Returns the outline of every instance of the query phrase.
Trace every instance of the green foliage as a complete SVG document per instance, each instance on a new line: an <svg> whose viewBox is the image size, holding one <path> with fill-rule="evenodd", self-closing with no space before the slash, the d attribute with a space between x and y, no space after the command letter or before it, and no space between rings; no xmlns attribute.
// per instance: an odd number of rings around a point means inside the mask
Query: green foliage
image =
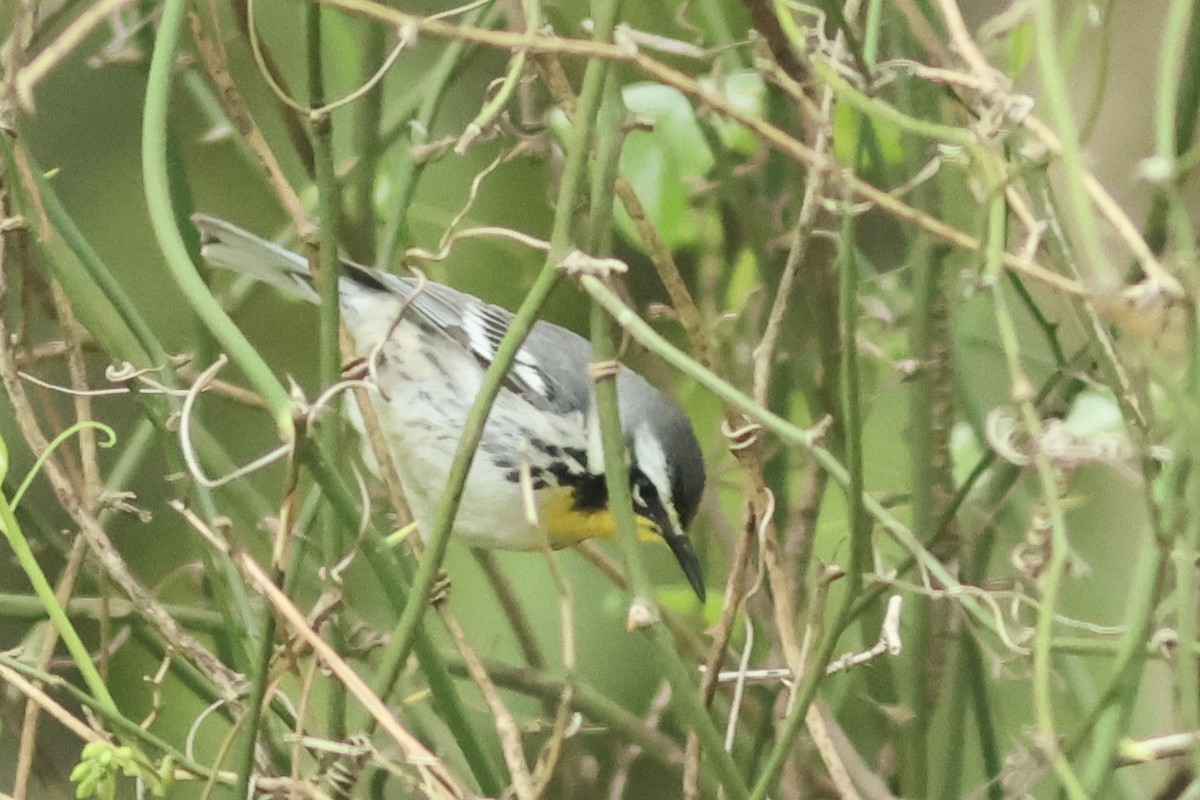
<svg viewBox="0 0 1200 800"><path fill-rule="evenodd" d="M986 4L902 3L488 3L427 13L365 0L256 4L160 0L97 17L95 3L33 1L0 10L0 529L0 672L42 687L0 697L6 733L49 712L106 730L68 775L54 759L71 727L40 725L31 763L19 760L16 735L0 737L0 794L121 798L135 777L155 796L248 797L251 782L278 795L604 797L1148 798L1199 773L1200 605L1200 349L1196 345L1195 122L1200 103L1200 24L1189 3L1011 3L988 19ZM681 402L701 440L709 487L691 531L708 594L702 608L666 548L634 541L614 385L593 365L617 539L587 553L501 553L475 560L453 537L456 495L488 409L478 401L460 442L440 443L458 459L419 544L386 471L389 453L343 425L336 409L375 377L340 349L336 303L316 309L205 269L190 220L197 210L228 218L309 257L328 296L337 250L388 271L415 266L435 279L517 311L516 333L544 318L590 334L598 366L617 356ZM501 392L510 334L479 394ZM453 586L435 613L426 602L444 570ZM310 647L285 620L307 618L322 647ZM580 267L625 266L602 278Z"/></svg>
<svg viewBox="0 0 1200 800"><path fill-rule="evenodd" d="M121 776L140 779L153 797L167 797L174 782L174 764L170 758L166 758L157 766L149 763L143 755L130 746L116 746L106 741L98 740L89 743L83 748L79 762L70 773L70 781L76 785L75 796L78 800L94 797L100 800L114 800L117 796L118 780Z"/></svg>

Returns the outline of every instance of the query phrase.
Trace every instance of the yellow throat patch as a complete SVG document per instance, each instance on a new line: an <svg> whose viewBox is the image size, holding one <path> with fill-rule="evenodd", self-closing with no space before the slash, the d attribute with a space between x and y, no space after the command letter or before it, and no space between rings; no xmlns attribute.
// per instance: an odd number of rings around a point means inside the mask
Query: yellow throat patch
<svg viewBox="0 0 1200 800"><path fill-rule="evenodd" d="M539 493L541 522L548 535L551 546L555 548L567 547L589 538L613 538L616 534L615 520L608 507L593 511L580 510L576 507L573 488L561 486L552 486ZM657 525L649 518L639 514L635 516L639 538L645 541L662 540L662 533Z"/></svg>

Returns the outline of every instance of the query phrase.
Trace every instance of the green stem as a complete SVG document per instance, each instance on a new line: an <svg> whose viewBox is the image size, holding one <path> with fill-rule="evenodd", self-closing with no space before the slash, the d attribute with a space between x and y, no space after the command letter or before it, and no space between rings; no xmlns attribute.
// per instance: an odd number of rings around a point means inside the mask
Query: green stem
<svg viewBox="0 0 1200 800"><path fill-rule="evenodd" d="M536 634L536 628L526 610L521 604L512 584L501 568L491 551L474 548L471 553L487 579L513 634L514 639L528 666L535 669L545 669L546 660Z"/></svg>
<svg viewBox="0 0 1200 800"><path fill-rule="evenodd" d="M42 570L18 523L7 497L0 493L0 524L18 562L30 582L34 591L67 649L91 693L105 709L115 715L119 713L117 706L96 666L91 653L84 644L57 598L53 587ZM7 468L7 445L0 437L0 467Z"/></svg>
<svg viewBox="0 0 1200 800"><path fill-rule="evenodd" d="M606 373L595 381L595 395L605 466L608 507L615 520L618 543L626 571L630 602L644 608L652 622L643 628L655 647L660 665L664 666L673 690L674 703L691 730L697 733L724 790L733 798L745 798L748 794L744 781L700 698L694 671L684 665L669 631L660 623L653 587L641 554L631 496L625 436L620 420L615 373ZM588 62L576 125L585 113L582 100L599 85L600 106L596 122L597 138L587 246L593 255L605 255L611 246L611 216L613 204L613 188L618 175L621 134L625 111L617 78L610 65L597 61ZM596 363L614 363L617 355L609 318L600 304L593 301L591 317L592 345ZM615 15L619 2L594 2L595 16Z"/></svg>
<svg viewBox="0 0 1200 800"><path fill-rule="evenodd" d="M118 734L123 742L138 742L165 756L170 756L177 766L190 772L199 777L207 777L212 773L210 768L188 756L138 723L126 717L97 696L89 695L59 676L34 667L16 658L6 652L0 651L0 664L49 688L61 690L71 696L73 700L90 709L111 726L112 730Z"/></svg>
<svg viewBox="0 0 1200 800"><path fill-rule="evenodd" d="M1037 453L1034 460L1041 497L1049 521L1050 537L1049 558L1040 578L1041 600L1035 626L1032 682L1034 714L1037 727L1062 788L1072 800L1084 800L1087 796L1079 779L1067 758L1060 748L1051 688L1053 675L1053 634L1060 593L1070 553L1065 517L1056 473L1045 454ZM1020 339L1005 296L1005 284L998 280L1002 270L1001 257L1006 229L1007 208L1002 194L996 193L990 206L985 275L992 283L992 295L998 335L1008 370L1010 383L1021 421L1032 440L1037 441L1041 422L1029 393L1033 391L1020 360Z"/></svg>
<svg viewBox="0 0 1200 800"><path fill-rule="evenodd" d="M475 730L468 721L459 697L445 677L445 669L425 629L419 628L410 649L415 653L428 682L436 710L454 736L480 786L488 796L497 796L504 786L490 752L479 744ZM375 526L371 524L363 534L360 549L385 594L391 607L398 615L411 604L410 579ZM337 462L315 442L301 448L300 459L313 477L345 528L355 528L360 524L361 514L355 503L355 496L345 484L344 478L333 465ZM403 660L394 657L394 642L391 642L378 668L371 687L382 700L389 697L407 657ZM373 725L370 714L364 711L350 719L349 730L361 730Z"/></svg>
<svg viewBox="0 0 1200 800"><path fill-rule="evenodd" d="M1200 111L1200 14L1191 14L1182 59L1182 74L1175 78L1179 92L1174 98L1173 164L1175 180L1180 181L1196 164L1195 158L1200 152L1193 147L1197 116ZM1154 197L1144 227L1146 241L1155 252L1161 252L1165 244L1168 230L1168 207L1170 200L1167 191L1160 191ZM1175 34L1169 27L1166 31L1167 37ZM1177 231L1175 241L1180 242Z"/></svg>
<svg viewBox="0 0 1200 800"><path fill-rule="evenodd" d="M647 726L646 722L619 704L587 684L575 684L571 705L585 717L615 734L623 742L640 746L648 757L674 772L679 772L682 753L678 745L658 729ZM556 702L561 699L565 686L564 681L535 668L519 668L494 660L485 660L485 666L490 677L501 687L549 702ZM450 673L460 677L467 677L466 667L458 655L446 655L445 660ZM707 772L702 777L707 795L715 795L718 787Z"/></svg>
<svg viewBox="0 0 1200 800"><path fill-rule="evenodd" d="M985 669L978 642L970 636L960 638L961 646L960 650L966 682L971 690L971 699L974 710L975 727L979 740L989 800L1002 800L1005 794L1001 779L1004 765L1000 751L988 688L992 683ZM951 796L947 794L947 800L951 800Z"/></svg>
<svg viewBox="0 0 1200 800"><path fill-rule="evenodd" d="M812 59L809 63L812 70L833 90L839 101L859 111L865 116L886 128L896 128L920 138L961 148L972 156L981 155L978 136L965 127L946 125L916 118L905 113L876 97L866 95L838 73L834 67L819 59Z"/></svg>
<svg viewBox="0 0 1200 800"><path fill-rule="evenodd" d="M583 275L579 282L582 288L607 311L632 338L664 361L687 375L716 396L791 444L801 446L841 488L848 488L850 484L849 472L828 449L821 445L819 433L799 427L757 404L753 399L704 368L657 333L600 280L594 276ZM907 526L877 499L868 492L861 497L864 509L898 544L917 559L918 564L949 592L954 592L959 603L975 622L990 630L996 630L998 625L994 616L969 595L950 571L927 551Z"/></svg>
<svg viewBox="0 0 1200 800"><path fill-rule="evenodd" d="M664 667L674 690L673 698L689 729L695 731L723 787L731 797L741 799L750 796L744 780L724 746L722 739L706 709L700 701L694 673L686 668L679 657L670 634L658 621L656 604L648 573L641 559L630 490L625 438L620 424L615 374L596 381L595 396L605 460L605 476L608 493L608 506L615 520L618 541L625 565L631 602L642 606L653 621L645 628L658 652L660 665ZM608 315L597 301L592 312L592 339L595 358L600 363L612 361L616 355Z"/></svg>
<svg viewBox="0 0 1200 800"><path fill-rule="evenodd" d="M168 175L167 152L167 121L171 94L172 74L179 46L187 0L164 0L147 83L142 132L143 177L149 218L166 265L195 312L267 402L282 441L291 441L294 433L289 394L271 371L267 363L240 332L220 306L196 271L177 224Z"/></svg>
<svg viewBox="0 0 1200 800"><path fill-rule="evenodd" d="M238 779L237 797L249 797L251 782L255 773L255 757L259 740L258 734L262 727L262 714L268 686L271 659L275 649L276 622L273 614L266 611L261 627L262 631L257 643L257 650L251 654L251 683L246 712L232 733L234 740L222 753L226 753L240 745L240 750L235 753Z"/></svg>
<svg viewBox="0 0 1200 800"><path fill-rule="evenodd" d="M134 621L140 619L139 611L131 602L122 598L74 597L67 600L63 608L68 617L97 621L105 618L111 622ZM163 605L167 612L182 625L209 634L221 634L225 625L222 617L214 611L189 606ZM37 597L18 593L0 592L0 606L3 610L2 618L16 620L41 620L47 618L47 610Z"/></svg>
<svg viewBox="0 0 1200 800"><path fill-rule="evenodd" d="M1078 131L1071 112L1065 77L1059 55L1060 44L1057 40L1055 17L1057 10L1055 3L1037 3L1035 7L1034 22L1035 44L1039 64L1043 98L1056 124L1056 132L1061 144L1061 158L1067 178L1066 185L1069 206L1085 258L1079 263L1080 273L1102 287L1113 287L1119 285L1119 278L1102 244L1103 240L1099 233L1095 213L1085 187L1085 172L1083 156L1079 144Z"/></svg>
<svg viewBox="0 0 1200 800"><path fill-rule="evenodd" d="M352 131L355 166L348 178L349 188L341 228L347 251L355 261L366 263L374 256L376 245L375 187L381 164L380 158L383 154L381 126L385 97L390 101L381 84L355 102ZM386 56L388 29L368 20L353 20L353 25L365 28L359 50L359 80L363 82L370 80L378 66ZM322 183L322 177L318 171L317 180ZM315 108L318 104L313 100L310 104Z"/></svg>
<svg viewBox="0 0 1200 800"><path fill-rule="evenodd" d="M161 367L170 363L169 356L140 312L74 222L46 177L43 169L33 158L32 154L25 151L37 191L38 202L45 211L54 228L77 259L91 280L129 329L140 348L108 349L111 354L120 356L141 367ZM71 285L70 276L56 274L68 292ZM174 377L168 374L167 381ZM94 297L88 303L95 303Z"/></svg>
<svg viewBox="0 0 1200 800"><path fill-rule="evenodd" d="M508 68L493 96L486 102L473 120L469 123L455 148L455 152L461 155L478 135L493 122L496 117L508 104L524 73L527 56L526 49L518 49L513 55ZM541 13L540 0L521 0L520 5L522 11L524 31L531 34L536 33L541 25Z"/></svg>
<svg viewBox="0 0 1200 800"><path fill-rule="evenodd" d="M241 747L237 763L238 786L237 797L250 797L251 779L255 772L255 755L264 721L262 714L265 706L270 677L270 668L275 650L276 617L269 608L263 608L260 633L250 670L251 682L247 711L231 734L240 739L230 742L231 749L240 743ZM303 556L303 548L294 545L290 550L290 562L286 570L279 564L271 564L271 579L275 584L283 583L284 591L291 596ZM294 458L289 461L284 493L285 497L297 491L299 462ZM291 535L290 530L276 535Z"/></svg>
<svg viewBox="0 0 1200 800"><path fill-rule="evenodd" d="M843 430L849 484L846 488L851 546L845 586L846 597L839 618L846 622L854 600L862 586L864 570L870 565L872 549L870 521L863 509L864 481L861 400L857 351L858 287L858 267L854 245L853 214L845 214L841 240L847 244L842 249L839 291L839 318L840 322Z"/></svg>
<svg viewBox="0 0 1200 800"><path fill-rule="evenodd" d="M407 658L427 606L430 591L440 569L466 482L490 409L502 386L508 370L525 338L537 319L538 314L561 272L556 262L548 261L538 276L496 350L493 362L484 375L479 393L466 419L442 497L434 513L429 537L404 610L392 634L396 644L398 661L402 663Z"/></svg>
<svg viewBox="0 0 1200 800"><path fill-rule="evenodd" d="M585 176L589 141L601 94L602 82L589 63L576 116L566 148L566 162L556 205L556 214L547 259L505 333L483 378L479 392L466 419L442 498L434 513L428 541L407 603L393 634L401 662L406 657L426 607L429 592L440 569L468 474L488 416L513 360L535 322L542 306L561 274L560 263L569 250L572 210ZM593 15L596 20L596 37L611 36L611 25L606 31L599 15Z"/></svg>
<svg viewBox="0 0 1200 800"><path fill-rule="evenodd" d="M319 361L319 380L322 388L331 386L339 380L341 371L339 286L340 268L337 246L340 213L339 190L334 162L331 114L313 112L309 118L318 200L318 245L316 255L317 264L315 284L320 296L318 341ZM309 3L305 9L309 102L311 109L325 105L324 69L321 45L323 10L319 3ZM326 504L322 509L320 517L322 554L325 565L335 564L342 556L344 551L343 527L338 520L335 511ZM327 698L326 733L334 739L345 736L347 691L341 682L333 681ZM325 452L342 452L341 421L335 417L322 424L316 434L321 440ZM336 651L346 652L345 628L340 614L331 623L330 638Z"/></svg>
<svg viewBox="0 0 1200 800"><path fill-rule="evenodd" d="M939 402L945 395L950 347L946 339L945 309L941 278L944 268L944 252L923 237L913 262L913 309L909 336L912 358L920 366L912 382L909 416L913 530L923 533L923 543L930 551L954 529L949 516L945 525L938 525L946 500L948 449L946 410ZM937 650L948 646L933 635L936 611L931 603L919 597L907 606L904 662L908 668L900 686L903 701L913 714L908 733L898 744L905 794L926 796L930 788L930 760L929 733L938 695L932 675L937 675L941 668L926 666L939 663L942 656ZM944 787L950 784L953 773L952 752L947 752ZM936 192L931 186L927 192L931 203ZM855 599L856 611L866 598Z"/></svg>
<svg viewBox="0 0 1200 800"><path fill-rule="evenodd" d="M1188 23L1194 4L1191 0L1173 0L1169 7L1158 52L1158 75L1154 121L1156 156L1166 164L1173 166L1177 155L1177 120L1181 75L1179 69L1189 30Z"/></svg>
<svg viewBox="0 0 1200 800"><path fill-rule="evenodd" d="M140 367L161 369L155 378L170 388L180 388L179 380L169 368L171 358L137 308L100 257L76 225L41 168L26 149L22 154L28 160L33 186L25 187L15 182L10 185L29 216L34 205L44 210L57 236L50 235L40 242L47 255L46 262L64 289L80 319L114 361L128 361ZM221 605L229 617L228 632L233 636L251 626L250 604L232 564L220 555L210 554L218 580L213 583L231 601ZM142 407L147 418L167 442L175 437L168 424L173 405L169 399L136 391L132 393ZM196 486L193 490L198 506L208 518L217 516L211 493L206 487ZM186 468L176 448L166 448L169 472L183 472ZM11 167L12 149L9 137L0 137L0 142ZM36 193L36 198L24 197L23 188ZM206 434L198 425L195 433L198 438ZM110 323L111 313L117 318Z"/></svg>
<svg viewBox="0 0 1200 800"><path fill-rule="evenodd" d="M1146 644L1155 623L1155 606L1160 594L1168 563L1169 541L1150 541L1144 545L1135 569L1131 572L1128 590L1125 594L1128 622L1119 644L1113 681L1102 693L1096 708L1104 710L1087 715L1097 720L1090 732L1090 754L1083 766L1081 777L1090 797L1099 797L1103 788L1111 785L1117 755L1122 739L1129 735L1130 718L1139 696L1138 689L1148 656ZM1194 671L1181 685L1181 705L1186 716L1182 719L1186 728L1195 729L1192 715L1196 713L1196 698L1183 699L1188 689L1198 690ZM1194 647L1187 647L1176 654L1180 663L1195 668L1198 663ZM1195 536L1200 526L1194 523L1189 526L1189 536ZM1183 618L1195 615L1180 614L1179 628L1184 628ZM1185 569L1195 575L1195 560ZM1192 628L1191 643L1195 642L1194 631L1195 625L1194 621L1188 623ZM1076 732L1071 739L1082 739L1084 732ZM1180 643L1188 641L1180 630ZM1195 591L1194 578L1190 590ZM1196 608L1195 604L1180 608Z"/></svg>
<svg viewBox="0 0 1200 800"><path fill-rule="evenodd" d="M956 800L962 797L963 767L964 762L966 719L968 704L969 681L973 677L965 653L966 648L975 642L968 636L959 639L959 658L952 675L952 684L946 696L947 719L945 723L946 738L939 754L941 782L938 797L948 800ZM941 667L942 671L947 671L947 667Z"/></svg>
<svg viewBox="0 0 1200 800"><path fill-rule="evenodd" d="M424 133L429 130L446 95L449 83L459 66L468 45L465 41L450 41L435 64L427 72L418 86L410 109L393 110L404 122L381 135L380 148L387 148L402 132L412 136L411 146L399 147L395 157L396 164L392 177L393 191L388 203L381 233L378 238L373 262L382 268L392 263L397 249L409 243L408 215L418 179L426 162L413 154L413 146L424 143ZM467 25L487 27L491 22L485 8L466 18Z"/></svg>

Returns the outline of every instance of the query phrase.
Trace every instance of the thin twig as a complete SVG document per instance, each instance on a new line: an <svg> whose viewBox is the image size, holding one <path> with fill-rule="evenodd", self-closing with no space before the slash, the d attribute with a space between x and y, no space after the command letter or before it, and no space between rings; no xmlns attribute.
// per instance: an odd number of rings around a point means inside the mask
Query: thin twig
<svg viewBox="0 0 1200 800"><path fill-rule="evenodd" d="M384 703L373 693L361 677L309 627L304 615L272 581L263 568L248 553L234 553L234 560L248 581L260 591L291 630L313 649L314 654L367 710L405 755L406 760L417 775L423 791L431 798L463 798L467 796L459 781L434 754L401 725Z"/></svg>
<svg viewBox="0 0 1200 800"><path fill-rule="evenodd" d="M390 53L372 75L360 85L342 97L315 107L303 104L292 97L291 93L276 80L275 71L269 67L264 55L260 37L255 22L256 0L247 0L247 33L253 54L263 80L282 104L308 118L325 117L335 110L351 103L360 98L379 83L403 51L416 40L415 29L411 26L398 26L399 40Z"/></svg>
<svg viewBox="0 0 1200 800"><path fill-rule="evenodd" d="M68 345L67 362L73 387L81 391L87 388L87 376L80 344L82 328L72 311L61 286L57 281L51 281L51 288L56 310ZM79 429L80 460L82 471L82 484L79 488L86 510L93 515L99 511L102 484L96 454L95 430L86 424ZM30 697L26 704L14 781L14 795L24 798L27 783L32 767L40 713L39 706ZM55 591L59 604L64 605L72 594L86 550L86 542L78 538L73 544ZM58 641L58 633L52 624L43 627L44 634L37 663L43 667L49 664ZM78 394L74 399L76 422L93 421L90 397ZM108 648L102 645L101 675L106 674ZM100 628L103 637L108 631L106 618L102 618Z"/></svg>
<svg viewBox="0 0 1200 800"><path fill-rule="evenodd" d="M101 0L88 7L65 28L56 38L14 75L14 82L17 96L26 110L32 112L34 108L33 89L51 72L76 51L89 35L111 15L132 4L135 0Z"/></svg>
<svg viewBox="0 0 1200 800"><path fill-rule="evenodd" d="M477 563L483 571L509 623L523 656L530 667L541 669L545 667L545 658L538 643L528 616L520 603L513 586L500 568L493 553L474 547L471 552Z"/></svg>
<svg viewBox="0 0 1200 800"><path fill-rule="evenodd" d="M205 67L217 89L217 94L224 106L226 112L242 140L257 159L277 199L302 237L311 233L313 227L298 196L292 187L230 73L226 54L218 37L209 37L205 31L198 13L189 10L188 17L193 39Z"/></svg>
<svg viewBox="0 0 1200 800"><path fill-rule="evenodd" d="M69 731L85 742L100 741L104 739L101 735L78 719L52 698L36 683L28 680L19 673L0 663L0 678L13 687L47 713ZM18 797L24 796L15 788L14 795Z"/></svg>
<svg viewBox="0 0 1200 800"><path fill-rule="evenodd" d="M575 696L576 642L574 594L570 585L558 565L556 558L547 543L543 543L542 552L555 585L559 597L560 615L561 655L565 675L563 685L550 735L540 751L534 772L536 797L544 797L549 787L562 754L563 745L568 736L568 724L571 718L571 707Z"/></svg>
<svg viewBox="0 0 1200 800"><path fill-rule="evenodd" d="M764 143L811 168L828 161L793 136L755 114L739 108L732 98L702 84L699 80L641 52L605 42L538 35L521 34L450 24L407 13L366 0L321 0L328 4L393 25L414 25L422 34L477 43L502 49L521 47L537 52L588 57L632 64L652 79L680 90L704 105L742 124ZM900 221L906 222L955 247L976 252L982 246L978 238L896 199L893 195L850 174L838 173L838 182L860 199L874 204ZM1007 268L1073 296L1084 295L1084 289L1078 282L1036 264L1023 261L1013 254L1005 253L1002 260Z"/></svg>
<svg viewBox="0 0 1200 800"><path fill-rule="evenodd" d="M41 700L26 692L27 700L21 730L16 767L14 771L13 794L18 798L26 797L27 784L32 772L39 727L40 713L44 705ZM86 550L86 541L79 537L73 543L66 563L55 590L59 603L65 607L74 587ZM52 624L45 624L42 629L43 634L35 663L41 669L47 670L59 641L58 633ZM40 690L41 682L33 684Z"/></svg>
<svg viewBox="0 0 1200 800"><path fill-rule="evenodd" d="M184 630L155 597L134 576L96 517L87 511L84 501L79 497L56 459L52 456L44 462L43 470L61 506L77 525L104 573L110 577L135 604L141 613L164 638L208 677L219 695L229 701L235 701L244 686L243 680L197 640ZM0 315L0 381L4 386L19 429L33 453L41 454L49 444L37 422L37 417L16 369L9 343L11 339L7 324Z"/></svg>
<svg viewBox="0 0 1200 800"><path fill-rule="evenodd" d="M470 676L479 688L491 713L494 725L501 739L502 749L512 782L512 787L518 800L535 800L536 796L532 777L523 752L520 729L515 719L501 698L484 665L468 642L459 622L443 601L436 604L439 614L463 660Z"/></svg>
<svg viewBox="0 0 1200 800"><path fill-rule="evenodd" d="M639 744L631 743L617 753L612 779L609 786L608 800L622 800L625 795L630 769L643 750ZM644 720L647 728L657 728L663 713L669 705L672 695L671 683L664 680L655 696L651 700Z"/></svg>

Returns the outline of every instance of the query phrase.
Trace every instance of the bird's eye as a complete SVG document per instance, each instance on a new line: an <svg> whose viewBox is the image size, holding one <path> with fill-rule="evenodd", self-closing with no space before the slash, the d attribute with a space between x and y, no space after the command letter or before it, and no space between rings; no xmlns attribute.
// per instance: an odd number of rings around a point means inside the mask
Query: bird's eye
<svg viewBox="0 0 1200 800"><path fill-rule="evenodd" d="M631 494L636 509L643 510L647 510L656 497L656 492L652 483L642 474L636 472L631 482Z"/></svg>

